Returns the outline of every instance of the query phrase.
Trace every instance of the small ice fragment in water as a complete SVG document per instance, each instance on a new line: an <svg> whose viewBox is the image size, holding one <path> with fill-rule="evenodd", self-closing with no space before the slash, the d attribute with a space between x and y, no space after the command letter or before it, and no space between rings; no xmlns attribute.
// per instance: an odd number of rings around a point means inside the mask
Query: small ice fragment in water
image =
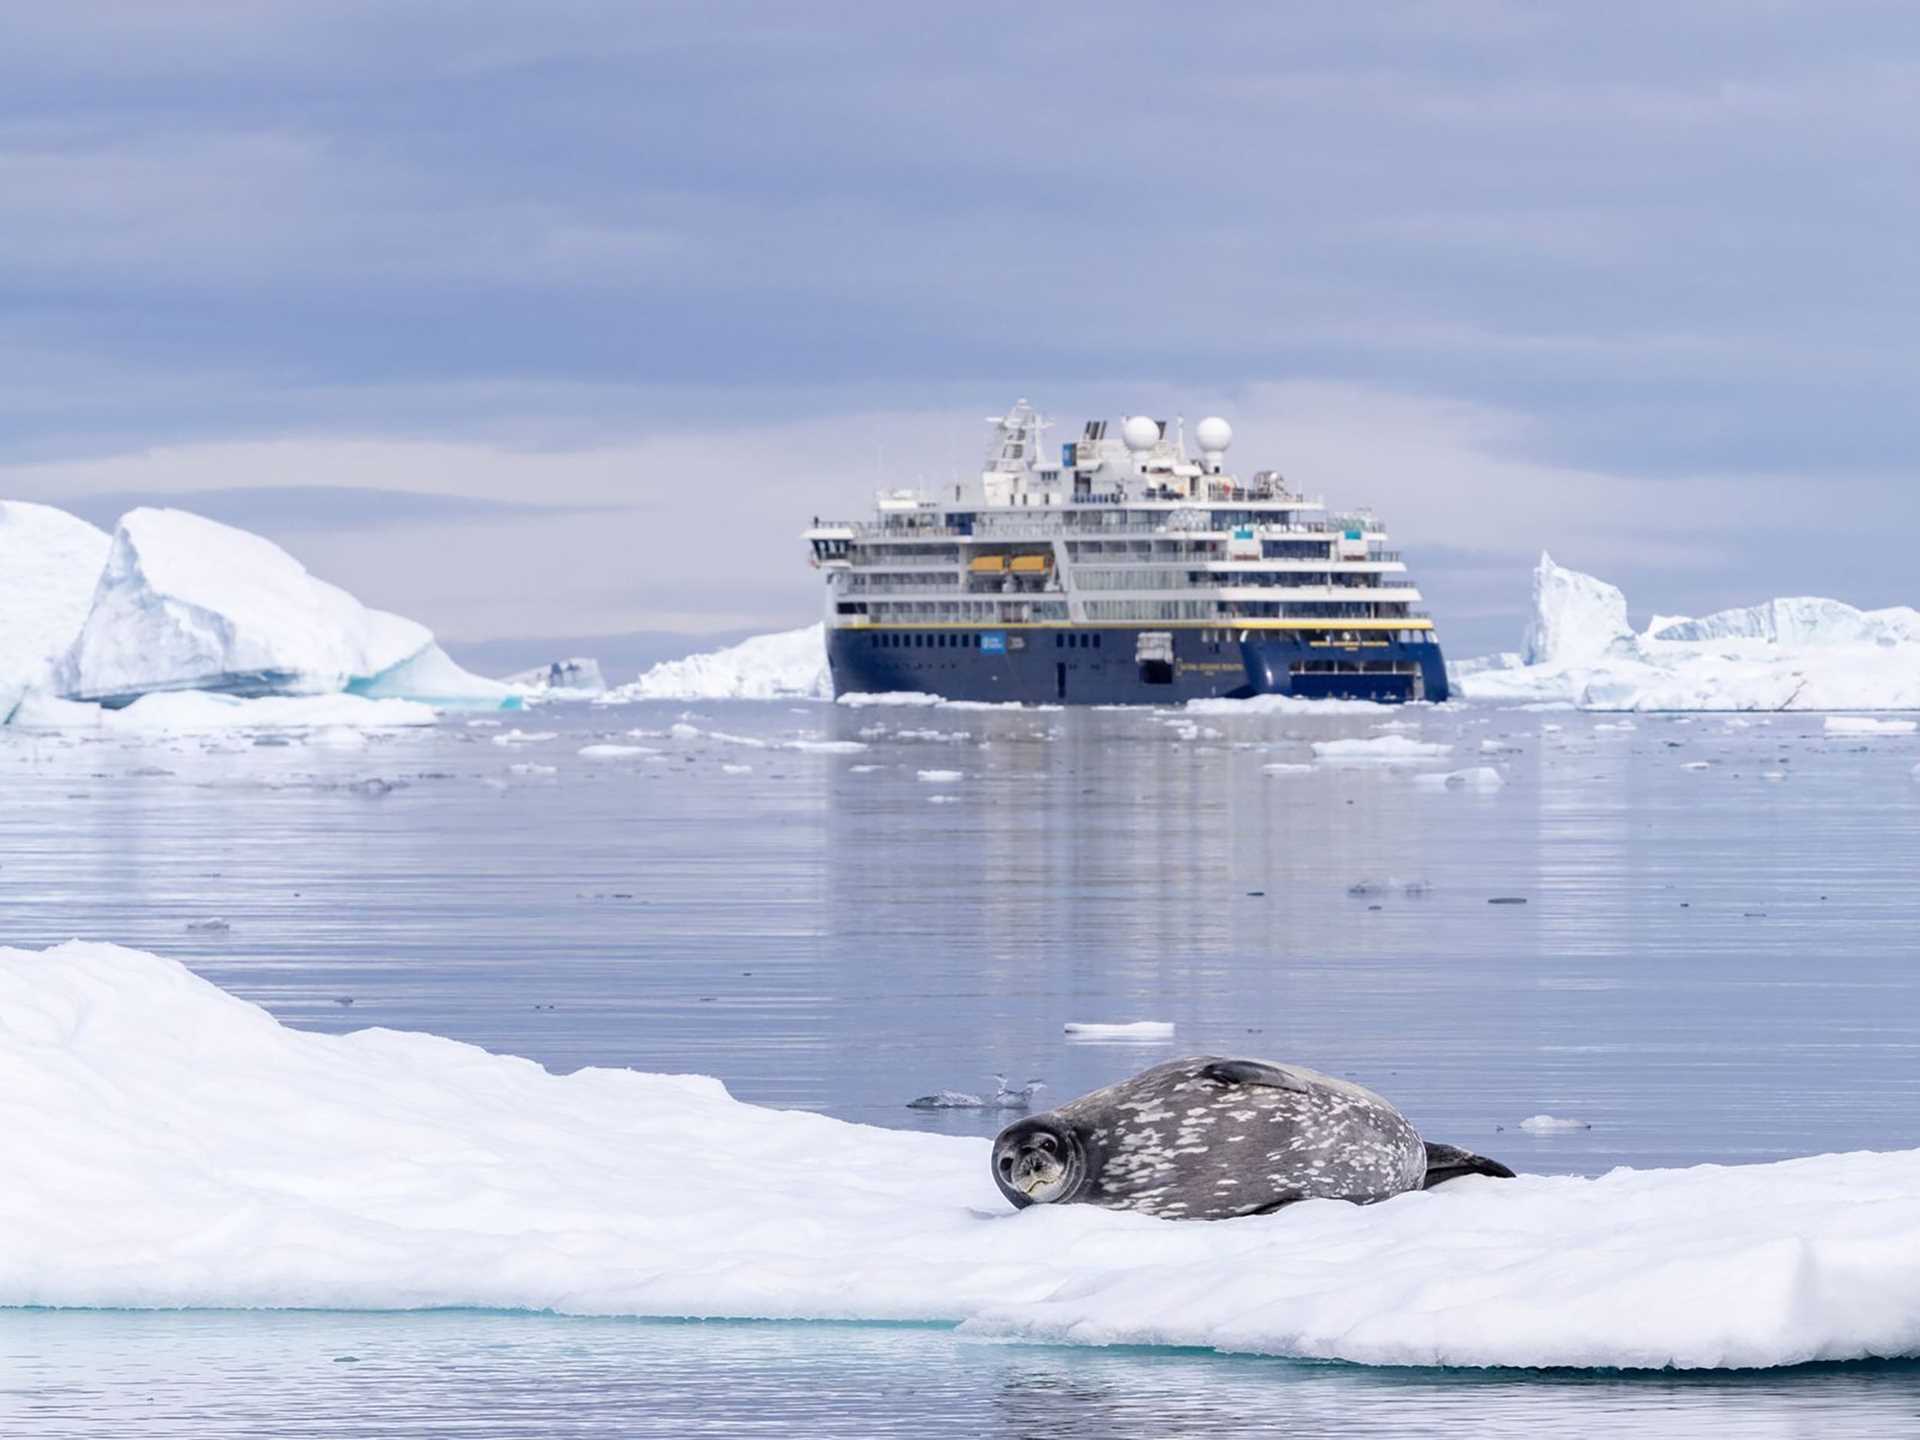
<svg viewBox="0 0 1920 1440"><path fill-rule="evenodd" d="M1824 729L1830 733L1883 735L1900 734L1911 734L1920 728L1920 722L1906 719L1880 719L1867 716L1845 715L1830 715L1825 718Z"/></svg>
<svg viewBox="0 0 1920 1440"><path fill-rule="evenodd" d="M595 743L580 748L576 753L584 758L595 759L612 759L657 753L653 747L610 743Z"/></svg>
<svg viewBox="0 0 1920 1440"><path fill-rule="evenodd" d="M1519 1122L1518 1128L1529 1133L1539 1134L1583 1130L1588 1130L1592 1128L1590 1123L1575 1119L1555 1117L1547 1114L1537 1114Z"/></svg>
<svg viewBox="0 0 1920 1440"><path fill-rule="evenodd" d="M1173 1038L1175 1027L1173 1022L1154 1021L1116 1022L1066 1022L1063 1027L1064 1034L1085 1039L1102 1039L1144 1041Z"/></svg>
<svg viewBox="0 0 1920 1440"><path fill-rule="evenodd" d="M1415 777L1415 784L1423 788L1438 789L1463 789L1490 790L1502 788L1506 782L1494 767L1483 766L1453 772L1420 774Z"/></svg>
<svg viewBox="0 0 1920 1440"><path fill-rule="evenodd" d="M923 769L916 772L918 780L924 783L939 784L957 783L964 778L963 772L954 770L934 769Z"/></svg>

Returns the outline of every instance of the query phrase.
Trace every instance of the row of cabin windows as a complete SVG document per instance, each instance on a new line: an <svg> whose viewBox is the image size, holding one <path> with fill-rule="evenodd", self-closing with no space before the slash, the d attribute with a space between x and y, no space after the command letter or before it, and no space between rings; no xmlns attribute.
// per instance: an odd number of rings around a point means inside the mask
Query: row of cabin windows
<svg viewBox="0 0 1920 1440"><path fill-rule="evenodd" d="M1101 648L1101 634L1088 632L1068 633L1056 633L1055 640L1056 648Z"/></svg>
<svg viewBox="0 0 1920 1440"><path fill-rule="evenodd" d="M980 636L976 633L960 633L876 632L869 635L869 644L874 648L980 648Z"/></svg>

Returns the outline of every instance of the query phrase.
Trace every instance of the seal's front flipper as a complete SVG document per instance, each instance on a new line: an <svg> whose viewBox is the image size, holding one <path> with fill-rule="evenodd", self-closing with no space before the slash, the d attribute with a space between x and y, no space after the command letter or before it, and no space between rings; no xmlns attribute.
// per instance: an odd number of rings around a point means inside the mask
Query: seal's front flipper
<svg viewBox="0 0 1920 1440"><path fill-rule="evenodd" d="M1426 1173L1422 1188L1430 1189L1439 1184L1465 1175L1476 1174L1500 1178L1515 1178L1514 1172L1501 1163L1454 1146L1428 1142L1425 1146L1427 1159Z"/></svg>
<svg viewBox="0 0 1920 1440"><path fill-rule="evenodd" d="M1260 1061L1237 1059L1224 1059L1210 1062L1198 1071L1199 1078L1223 1085L1254 1085L1300 1092L1308 1090L1309 1086L1289 1072L1279 1067Z"/></svg>

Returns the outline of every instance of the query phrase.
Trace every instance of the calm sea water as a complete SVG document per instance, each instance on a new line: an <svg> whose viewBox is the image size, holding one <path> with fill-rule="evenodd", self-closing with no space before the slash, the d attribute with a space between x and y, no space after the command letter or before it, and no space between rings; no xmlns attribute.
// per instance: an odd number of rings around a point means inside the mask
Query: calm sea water
<svg viewBox="0 0 1920 1440"><path fill-rule="evenodd" d="M1920 1146L1920 968L1915 967L1920 806L1916 738L1828 736L1819 717L1637 719L1493 710L1407 711L1407 734L1455 748L1431 766L1265 769L1310 760L1309 741L1376 734L1380 716L1186 716L1144 712L904 710L740 704L546 708L491 727L460 720L346 750L222 740L144 744L0 734L0 943L37 946L80 935L168 953L298 1026L421 1028L547 1062L711 1072L742 1098L878 1123L988 1134L1004 1116L904 1109L917 1093L1041 1077L1060 1100L1174 1054L1207 1049L1296 1060L1382 1089L1426 1132L1537 1171L1760 1160L1820 1151ZM1850 1366L1764 1377L1597 1378L1393 1374L1186 1353L1080 1351L976 1344L935 1329L612 1323L494 1315L0 1314L0 1432L63 1435L132 1428L155 1434L1086 1434L1395 1433L1443 1417L1492 1433L1663 1433L1697 1411L1722 1434L1801 1434L1920 1413L1920 1370ZM1067 1020L1172 1020L1169 1046L1072 1044ZM1424 788L1417 772L1498 765L1502 789ZM1593 1128L1537 1137L1514 1127L1544 1111ZM608 740L658 752L596 761L577 752ZM857 753L779 748L794 741L860 741ZM552 739L497 744L514 726Z"/></svg>

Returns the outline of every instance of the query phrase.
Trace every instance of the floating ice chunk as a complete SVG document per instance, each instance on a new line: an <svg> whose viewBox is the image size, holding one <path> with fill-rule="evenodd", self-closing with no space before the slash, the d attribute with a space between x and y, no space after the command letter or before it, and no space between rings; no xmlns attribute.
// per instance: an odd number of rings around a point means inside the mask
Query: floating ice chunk
<svg viewBox="0 0 1920 1440"><path fill-rule="evenodd" d="M519 746L546 742L558 738L558 732L550 731L523 731L516 727L490 737L491 743L497 746L509 748Z"/></svg>
<svg viewBox="0 0 1920 1440"><path fill-rule="evenodd" d="M1276 776L1309 773L1314 769L1310 764L1291 762L1270 762L1262 766L1263 773Z"/></svg>
<svg viewBox="0 0 1920 1440"><path fill-rule="evenodd" d="M1131 1022L1066 1022L1062 1028L1065 1035L1086 1040L1138 1041L1142 1042L1172 1039L1175 1031L1175 1023L1160 1021L1135 1021Z"/></svg>
<svg viewBox="0 0 1920 1440"><path fill-rule="evenodd" d="M1518 1128L1526 1132L1538 1134L1591 1130L1590 1123L1574 1119L1557 1117L1547 1114L1537 1114L1518 1122Z"/></svg>
<svg viewBox="0 0 1920 1440"><path fill-rule="evenodd" d="M223 732L319 729L342 726L377 730L431 726L438 719L432 707L412 701L368 699L351 695L241 697L230 695L188 691L151 693L117 711L92 704L57 700L37 694L27 696L15 712L14 725L26 729L96 729L118 734L150 736Z"/></svg>
<svg viewBox="0 0 1920 1440"><path fill-rule="evenodd" d="M607 692L604 698L610 702L656 699L833 699L823 625L818 623L800 629L757 636L729 647L655 665L632 683Z"/></svg>
<svg viewBox="0 0 1920 1440"><path fill-rule="evenodd" d="M1443 773L1431 773L1414 776L1415 784L1424 788L1452 789L1494 790L1504 787L1505 780L1496 768L1483 766Z"/></svg>
<svg viewBox="0 0 1920 1440"><path fill-rule="evenodd" d="M655 747L640 745L609 743L594 743L580 748L576 753L582 757L592 759L616 759L658 753Z"/></svg>
<svg viewBox="0 0 1920 1440"><path fill-rule="evenodd" d="M942 793L929 796L929 803L942 805L958 803L959 797L949 793Z"/></svg>
<svg viewBox="0 0 1920 1440"><path fill-rule="evenodd" d="M848 773L857 774L865 774L874 772L882 768L875 764L857 764L847 767Z"/></svg>
<svg viewBox="0 0 1920 1440"><path fill-rule="evenodd" d="M1690 761L1683 763L1681 768L1690 771L1703 771L1711 768L1711 762L1707 761Z"/></svg>
<svg viewBox="0 0 1920 1440"><path fill-rule="evenodd" d="M1912 719L1881 719L1867 716L1849 715L1827 715L1824 721L1824 729L1829 733L1857 735L1878 735L1913 734L1920 726Z"/></svg>
<svg viewBox="0 0 1920 1440"><path fill-rule="evenodd" d="M1375 737L1313 742L1312 747L1315 758L1325 760L1402 762L1446 756L1454 747L1445 743L1416 741L1400 735L1389 734Z"/></svg>
<svg viewBox="0 0 1920 1440"><path fill-rule="evenodd" d="M55 664L71 645L86 617L111 545L110 537L95 527L51 506L0 500L0 724L4 724L26 692L51 688Z"/></svg>
<svg viewBox="0 0 1920 1440"><path fill-rule="evenodd" d="M558 771L556 766L531 762L515 762L508 767L510 773L525 777L544 777L557 775Z"/></svg>
<svg viewBox="0 0 1920 1440"><path fill-rule="evenodd" d="M832 754L848 754L866 751L869 747L864 741L850 740L794 739L784 743L782 748L807 753Z"/></svg>
<svg viewBox="0 0 1920 1440"><path fill-rule="evenodd" d="M1238 699L1220 698L1204 698L1187 701L1184 707L1188 714L1210 716L1240 716L1269 714L1302 715L1380 714L1399 707L1367 701L1328 698L1312 699L1287 695L1263 694ZM1118 706L1105 708L1128 710L1135 707Z"/></svg>
<svg viewBox="0 0 1920 1440"><path fill-rule="evenodd" d="M965 778L963 772L957 770L939 769L922 769L915 772L919 781L932 784L948 784L960 782Z"/></svg>
<svg viewBox="0 0 1920 1440"><path fill-rule="evenodd" d="M992 1182L988 1140L882 1128L738 1103L713 1079L588 1068L566 1074L441 1038L372 1028L341 1036L291 1030L171 961L102 945L70 944L46 952L0 951L0 1132L9 1138L0 1306L554 1310L580 1314L961 1324L966 1334L1088 1344L1169 1345L1400 1366L1754 1367L1914 1354L1920 1151L1832 1155L1774 1164L1457 1182L1367 1206L1311 1201L1273 1215L1201 1225L1073 1205L1011 1212ZM674 1184L661 1184L661 1156L674 1156Z"/></svg>
<svg viewBox="0 0 1920 1440"><path fill-rule="evenodd" d="M727 763L720 766L722 773L730 775L744 775L753 773L755 767L751 764Z"/></svg>
<svg viewBox="0 0 1920 1440"><path fill-rule="evenodd" d="M851 692L836 697L837 703L854 708L877 707L931 707L943 703L941 696L920 692Z"/></svg>
<svg viewBox="0 0 1920 1440"><path fill-rule="evenodd" d="M1638 728L1630 721L1622 720L1613 722L1602 722L1595 724L1593 728L1597 732L1632 732Z"/></svg>
<svg viewBox="0 0 1920 1440"><path fill-rule="evenodd" d="M367 734L363 729L340 725L329 725L317 729L306 737L306 744L322 748L347 750L364 748L369 744Z"/></svg>

